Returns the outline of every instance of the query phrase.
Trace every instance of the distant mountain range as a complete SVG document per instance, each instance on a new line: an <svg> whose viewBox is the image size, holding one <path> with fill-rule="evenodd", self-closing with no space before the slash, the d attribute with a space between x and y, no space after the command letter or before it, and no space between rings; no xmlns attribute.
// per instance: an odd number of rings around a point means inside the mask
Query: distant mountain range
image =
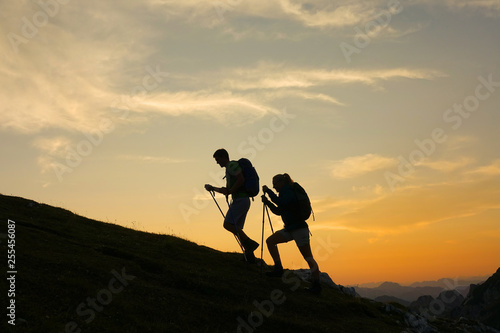
<svg viewBox="0 0 500 333"><path fill-rule="evenodd" d="M456 278L442 278L438 280L432 280L426 281L414 282L410 284L400 284L401 286L418 287L449 287L450 283L455 285L462 286L467 286L471 284L478 284L487 280L490 275L483 275L481 276L476 276ZM379 282L372 282L354 285L349 285L349 287L362 288L376 288L385 283L391 281L381 281Z"/></svg>
<svg viewBox="0 0 500 333"><path fill-rule="evenodd" d="M408 286L404 286L397 283L391 282L373 283L354 286L355 290L360 296L378 301L382 301L381 298L386 300L391 299L400 303L406 305L417 300L420 296L429 295L435 298L439 296L440 293L446 290L455 289L463 296L467 296L471 284L479 284L487 280L489 276L483 276L464 279L458 279L444 278L434 281L415 282Z"/></svg>

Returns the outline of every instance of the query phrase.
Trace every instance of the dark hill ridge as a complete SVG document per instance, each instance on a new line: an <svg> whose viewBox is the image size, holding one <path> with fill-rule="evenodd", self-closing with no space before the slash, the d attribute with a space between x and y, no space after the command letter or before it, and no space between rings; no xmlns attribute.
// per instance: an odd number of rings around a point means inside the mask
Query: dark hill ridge
<svg viewBox="0 0 500 333"><path fill-rule="evenodd" d="M396 304L386 304L346 294L350 289L325 283L321 296L315 296L302 291L308 284L295 275L307 276L306 271L288 271L283 279L271 279L261 276L259 266L243 263L241 254L220 252L173 236L147 233L85 218L68 211L16 197L0 195L0 218L5 224L0 233L0 248L6 257L8 249L8 223L15 229L15 268L15 274L6 273L14 280L1 279L0 286L5 311L0 326L0 332L73 333L159 332L339 332L346 333L395 332L492 332L474 321L458 322L439 318L429 324L425 317L411 314L406 307ZM13 301L14 309L7 309Z"/></svg>
<svg viewBox="0 0 500 333"><path fill-rule="evenodd" d="M0 219L4 222L0 247L4 257L7 252L7 220L15 221L15 267L16 271L14 285L7 284L7 279L2 279L0 283L4 313L0 328L0 332L76 332L237 332L333 332L400 332L405 329L404 316L400 313L386 313L385 305L357 297L349 296L325 285L322 296L310 295L302 290L307 285L290 272L282 279L271 279L260 276L260 267L242 262L240 254L220 252L173 236L142 232L77 216L69 211L20 198L0 195ZM8 301L15 299L15 327L8 324ZM10 286L15 289L15 297L4 298Z"/></svg>

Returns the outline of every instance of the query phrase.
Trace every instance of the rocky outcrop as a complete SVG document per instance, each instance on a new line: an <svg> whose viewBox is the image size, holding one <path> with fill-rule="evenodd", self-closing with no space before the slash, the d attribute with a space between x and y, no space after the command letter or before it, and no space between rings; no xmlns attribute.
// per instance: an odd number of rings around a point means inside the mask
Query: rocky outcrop
<svg viewBox="0 0 500 333"><path fill-rule="evenodd" d="M429 312L430 306L431 308L431 303L435 300L432 296L428 295L423 295L425 296L420 296L417 300L411 303L408 308L412 312L416 314L421 314L427 312Z"/></svg>
<svg viewBox="0 0 500 333"><path fill-rule="evenodd" d="M460 314L460 307L465 299L457 290L445 290L439 294L436 299L429 295L419 297L417 301L410 303L409 309L412 313L421 315L427 318L445 317L450 318L458 318Z"/></svg>
<svg viewBox="0 0 500 333"><path fill-rule="evenodd" d="M445 290L438 296L437 301L440 306L440 310L442 311L442 316L453 318L458 318L460 314L460 307L465 299L459 291L455 290Z"/></svg>
<svg viewBox="0 0 500 333"><path fill-rule="evenodd" d="M460 316L479 321L485 324L500 330L500 267L495 274L490 277L487 281L479 285L471 285L471 287L468 295L464 301L460 309Z"/></svg>
<svg viewBox="0 0 500 333"><path fill-rule="evenodd" d="M338 285L335 283L333 281L327 273L321 271L320 276L320 281L323 285L327 285L347 295L355 297L360 297L356 292L355 287L345 287L341 285ZM306 282L311 282L311 273L309 269L299 269L292 272L302 280Z"/></svg>

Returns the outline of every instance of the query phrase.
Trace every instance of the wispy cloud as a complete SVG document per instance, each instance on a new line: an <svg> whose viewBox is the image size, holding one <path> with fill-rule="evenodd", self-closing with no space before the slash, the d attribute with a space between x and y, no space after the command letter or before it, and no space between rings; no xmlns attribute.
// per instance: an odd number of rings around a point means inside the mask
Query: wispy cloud
<svg viewBox="0 0 500 333"><path fill-rule="evenodd" d="M70 139L66 137L60 136L54 137L39 137L35 138L33 142L33 146L51 156L58 157L64 157L68 149L72 143Z"/></svg>
<svg viewBox="0 0 500 333"><path fill-rule="evenodd" d="M498 0L446 0L446 4L451 7L460 8L479 8L491 10L498 11L496 14L500 13L500 1ZM490 11L490 15L492 14Z"/></svg>
<svg viewBox="0 0 500 333"><path fill-rule="evenodd" d="M418 165L427 167L436 170L444 172L449 172L461 169L475 162L475 159L468 157L463 157L453 160L424 160Z"/></svg>
<svg viewBox="0 0 500 333"><path fill-rule="evenodd" d="M247 123L251 123L270 113L275 115L280 111L267 104L262 103L250 96L240 95L225 91L216 92L200 91L188 92L187 91L174 93L166 92L155 94L148 99L138 105L136 112L149 112L165 114L171 116L189 115L216 120L223 124L232 125L241 125Z"/></svg>
<svg viewBox="0 0 500 333"><path fill-rule="evenodd" d="M48 129L57 129L67 133L90 132L96 129L103 118L117 119L113 104L124 97L134 102L126 106L130 115L128 122L148 120L149 114L162 114L170 116L186 115L211 119L225 123L230 119L237 124L245 124L278 110L272 102L288 94L298 98L342 105L340 98L313 89L330 85L353 84L380 86L383 81L401 79L422 79L431 80L444 76L441 72L429 69L391 68L386 69L348 70L293 66L270 62L242 67L223 66L211 71L198 71L194 74L180 70L162 81L154 90L143 94L141 90L148 74L145 68L154 68L160 64L161 70L167 70L168 65L164 53L169 48L157 47L173 39L173 31L177 31L188 22L195 27L209 22L217 17L217 9L213 3L193 0L180 2L152 0L140 3L124 0L118 7L104 2L92 1L84 3L72 2L59 6L57 14L49 18L47 24L38 28L32 39L23 36L22 19L42 10L38 4L27 2L2 4L6 19L0 25L3 35L13 33L25 39L13 48L12 40L2 38L0 46L4 51L0 69L1 100L0 113L0 128L34 135ZM320 1L313 4L300 4L287 0L279 2L257 1L253 3L234 3L226 14L238 17L262 17L278 22L290 20L312 26L352 25L374 13L374 7L386 5L383 1L338 2L334 7L329 1ZM142 118L134 118L133 114L139 114ZM130 29L133 25L141 28Z"/></svg>
<svg viewBox="0 0 500 333"><path fill-rule="evenodd" d="M316 28L352 26L369 18L378 6L387 4L380 0L374 1L359 0L355 1L337 1L334 5L329 1L321 0L307 3L303 3L287 0L274 1L256 0L251 2L239 1L204 2L200 1L185 1L177 3L157 0L153 2L175 19L183 18L187 21L214 28L243 17L248 19L257 18L278 21L298 23L306 27Z"/></svg>
<svg viewBox="0 0 500 333"><path fill-rule="evenodd" d="M269 1L262 0L246 1L231 1L209 2L198 0L188 0L180 2L175 2L164 0L151 0L145 2L144 7L165 19L211 28L215 28L239 21L246 21L254 19L260 19L271 20L275 22L290 22L297 23L306 27L317 29L351 27L370 20L382 10L387 10L389 1L385 0L340 0L333 3L327 0L319 0L311 2L299 2L291 0ZM446 0L447 5L454 8L475 7L493 9L499 9L500 5L497 0ZM422 3L432 5L441 5L435 1L425 0L418 0L411 5ZM401 6L407 5L402 1Z"/></svg>
<svg viewBox="0 0 500 333"><path fill-rule="evenodd" d="M464 149L465 148L472 147L473 145L478 143L478 138L474 136L466 136L450 135L449 137L444 144L447 150L452 151L459 151Z"/></svg>
<svg viewBox="0 0 500 333"><path fill-rule="evenodd" d="M278 112L272 101L287 93L299 98L316 100L340 105L344 104L336 98L323 93L311 91L311 88L329 85L354 84L376 85L381 81L403 78L412 79L433 79L444 74L433 70L394 69L361 71L287 67L281 64L259 64L255 67L224 69L218 72L200 73L198 78L174 74L168 78L168 85L160 85L153 91L148 91L137 98L133 94L145 80L146 70L137 70L133 77L127 71L117 75L108 75L109 69L104 72L99 72L107 61L103 55L95 54L88 58L77 57L79 47L75 41L67 46L68 51L53 54L41 45L34 48L47 54L45 67L40 63L42 58L35 58L35 63L46 70L38 71L32 70L31 56L20 55L20 60L13 63L13 67L18 69L17 73L1 80L7 88L2 93L4 102L0 116L3 128L10 128L20 132L35 133L48 128L57 128L69 131L89 132L95 129L104 117L116 118L117 114L113 113L112 106L115 101L126 97L134 102L128 105L129 112L142 114L159 113L171 116L188 115L214 119L226 124L230 118L232 123L241 124L254 121L269 113L274 114ZM168 92L168 86L175 84L176 77L183 82L184 91ZM26 86L23 90L10 90L11 85ZM73 82L68 86L68 79ZM30 62L28 68L23 67Z"/></svg>
<svg viewBox="0 0 500 333"><path fill-rule="evenodd" d="M187 161L182 159L177 159L169 157L161 156L157 156L137 155L121 155L116 158L121 159L119 160L132 161L147 163L162 164L172 164L183 163Z"/></svg>
<svg viewBox="0 0 500 333"><path fill-rule="evenodd" d="M329 70L313 68L298 68L288 67L282 64L272 63L261 63L253 68L241 68L232 70L232 73L223 79L221 85L226 88L238 90L269 89L296 88L307 88L317 86L322 86L332 84L353 84L357 83L369 85L374 85L381 81L403 78L410 79L420 79L431 80L447 76L442 72L437 70L421 69L398 68L381 70L356 70L334 69Z"/></svg>
<svg viewBox="0 0 500 333"><path fill-rule="evenodd" d="M332 104L340 106L346 106L346 104L338 99L334 97L323 93L315 92L309 92L306 90L296 89L288 89L270 90L266 92L262 92L262 97L266 100L285 99L296 98L306 100L310 100L323 102Z"/></svg>
<svg viewBox="0 0 500 333"><path fill-rule="evenodd" d="M469 174L473 174L487 176L491 176L500 175L500 159L495 159L491 164L479 167L476 168L467 172Z"/></svg>
<svg viewBox="0 0 500 333"><path fill-rule="evenodd" d="M339 179L345 179L357 177L374 171L390 167L395 165L398 163L397 159L389 158L374 154L367 154L365 155L348 157L342 160L333 162L331 168L330 166L332 177Z"/></svg>
<svg viewBox="0 0 500 333"><path fill-rule="evenodd" d="M37 148L40 152L40 153L37 159L37 163L40 170L41 174L45 174L53 172L55 164L60 161L64 161L67 156L69 150L72 145L72 140L67 137L63 136L55 136L51 137L39 136L34 139L32 143L33 147ZM45 187L51 184L48 183L43 186Z"/></svg>
<svg viewBox="0 0 500 333"><path fill-rule="evenodd" d="M497 199L500 195L500 159L496 159L487 164L477 165L477 160L464 154L447 159L435 160L430 159L423 162L417 176L395 191L385 191L377 185L354 186L349 198L316 200L315 204L319 213L331 222L321 224L317 228L327 230L343 230L355 233L371 233L380 237L425 230L441 223L466 219L477 219L483 213L500 209L500 205ZM332 171L338 179L349 179L389 165L396 161L371 154L351 157L336 162ZM464 143L472 140L457 140ZM439 172L431 172L429 169Z"/></svg>
<svg viewBox="0 0 500 333"><path fill-rule="evenodd" d="M351 26L367 20L374 14L373 1L370 5L367 1L343 2L339 2L333 5L331 2L319 1L312 3L297 3L287 0L281 0L283 12L291 18L303 23L305 25L311 27L338 27Z"/></svg>
<svg viewBox="0 0 500 333"><path fill-rule="evenodd" d="M500 194L500 179L496 171L489 173L487 178L480 178L466 181L403 187L395 192L381 196L375 200L361 200L356 208L351 204L349 210L332 218L335 222L336 227L343 226L348 230L352 230L375 233L379 235L411 232L416 229L420 229L438 223L451 220L477 216L486 211L499 209L500 205L497 199Z"/></svg>

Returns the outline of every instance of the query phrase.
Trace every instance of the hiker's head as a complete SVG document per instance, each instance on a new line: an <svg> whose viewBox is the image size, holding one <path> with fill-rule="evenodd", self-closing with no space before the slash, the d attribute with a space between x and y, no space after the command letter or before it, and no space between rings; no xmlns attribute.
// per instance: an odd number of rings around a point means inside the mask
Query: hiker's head
<svg viewBox="0 0 500 333"><path fill-rule="evenodd" d="M273 188L275 188L277 192L281 192L279 191L287 184L291 184L294 182L293 181L290 176L286 173L284 174L279 174L274 176L272 181L273 183Z"/></svg>
<svg viewBox="0 0 500 333"><path fill-rule="evenodd" d="M230 161L228 152L224 149L218 149L213 155L214 159L215 159L217 164L218 164L222 167L225 167L228 163Z"/></svg>

